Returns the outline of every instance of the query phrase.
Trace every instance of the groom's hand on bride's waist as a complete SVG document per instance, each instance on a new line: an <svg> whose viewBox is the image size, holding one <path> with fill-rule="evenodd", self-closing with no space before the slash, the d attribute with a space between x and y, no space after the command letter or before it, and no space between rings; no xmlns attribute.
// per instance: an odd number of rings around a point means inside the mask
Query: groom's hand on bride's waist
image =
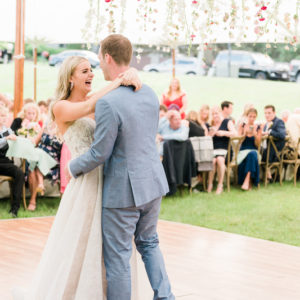
<svg viewBox="0 0 300 300"><path fill-rule="evenodd" d="M65 170L64 170L67 181L71 181L69 180L73 177L72 176L71 172L69 168L69 163L68 163L65 168Z"/></svg>

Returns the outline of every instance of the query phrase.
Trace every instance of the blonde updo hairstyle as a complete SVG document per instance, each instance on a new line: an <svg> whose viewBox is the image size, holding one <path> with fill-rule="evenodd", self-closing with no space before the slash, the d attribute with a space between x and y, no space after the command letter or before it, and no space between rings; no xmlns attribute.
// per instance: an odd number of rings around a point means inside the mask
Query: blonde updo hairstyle
<svg viewBox="0 0 300 300"><path fill-rule="evenodd" d="M57 86L56 88L54 100L51 104L51 116L52 120L55 120L55 117L53 113L53 107L55 103L61 100L66 100L70 97L71 91L71 86L70 79L72 75L73 75L76 68L79 64L85 61L89 61L85 58L80 56L72 56L66 59L65 59L59 70Z"/></svg>
<svg viewBox="0 0 300 300"><path fill-rule="evenodd" d="M25 114L28 109L33 108L36 112L36 117L34 121L34 122L38 122L39 120L39 115L40 113L38 105L35 103L30 102L26 104L25 104L22 109L18 115L18 117L22 119L22 121L25 117Z"/></svg>

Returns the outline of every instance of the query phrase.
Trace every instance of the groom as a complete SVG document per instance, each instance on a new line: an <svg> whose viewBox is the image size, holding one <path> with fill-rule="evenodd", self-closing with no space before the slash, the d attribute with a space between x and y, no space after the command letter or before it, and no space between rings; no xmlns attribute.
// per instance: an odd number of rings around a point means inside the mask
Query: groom
<svg viewBox="0 0 300 300"><path fill-rule="evenodd" d="M154 294L154 299L174 299L166 271L162 254L160 250L157 232L157 224L162 196L168 192L168 186L163 168L156 147L155 140L159 118L159 102L154 92L145 85L136 93L129 87L120 87L97 101L95 112L96 127L92 146L86 153L71 161L70 168L73 177L77 177L105 163L104 174L102 221L104 256L107 281L107 300L131 300L130 260L132 249L132 238L134 237L136 246L142 257ZM132 46L129 40L122 35L114 34L109 36L101 42L99 54L100 63L105 79L110 81L115 79L119 74L127 70L132 56Z"/></svg>

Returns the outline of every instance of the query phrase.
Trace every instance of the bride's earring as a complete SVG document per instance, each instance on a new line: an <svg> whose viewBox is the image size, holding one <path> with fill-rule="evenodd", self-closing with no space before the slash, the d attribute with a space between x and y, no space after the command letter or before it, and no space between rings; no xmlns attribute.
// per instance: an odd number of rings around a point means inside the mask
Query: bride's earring
<svg viewBox="0 0 300 300"><path fill-rule="evenodd" d="M74 86L73 82L70 82L70 92L72 90Z"/></svg>

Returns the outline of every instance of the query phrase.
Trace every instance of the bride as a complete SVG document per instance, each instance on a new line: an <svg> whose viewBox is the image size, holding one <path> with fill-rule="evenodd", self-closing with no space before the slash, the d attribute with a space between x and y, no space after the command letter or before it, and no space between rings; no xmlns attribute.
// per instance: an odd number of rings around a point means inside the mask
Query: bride
<svg viewBox="0 0 300 300"><path fill-rule="evenodd" d="M102 254L101 215L102 199L102 166L76 179L71 179L62 198L44 250L39 265L29 289L25 291L18 289L13 290L14 300L82 300L86 299L97 300L106 300L105 273ZM141 84L134 69L129 70L102 89L88 97L94 75L89 62L83 57L73 56L64 61L60 69L56 94L56 101L52 107L52 115L71 153L73 159L88 150L92 142L95 126L95 122L92 118L96 102L103 96L121 85L134 85L138 90ZM143 299L152 299L153 295L141 261L136 257L136 251L134 251L131 261L132 277L132 299L136 300Z"/></svg>

